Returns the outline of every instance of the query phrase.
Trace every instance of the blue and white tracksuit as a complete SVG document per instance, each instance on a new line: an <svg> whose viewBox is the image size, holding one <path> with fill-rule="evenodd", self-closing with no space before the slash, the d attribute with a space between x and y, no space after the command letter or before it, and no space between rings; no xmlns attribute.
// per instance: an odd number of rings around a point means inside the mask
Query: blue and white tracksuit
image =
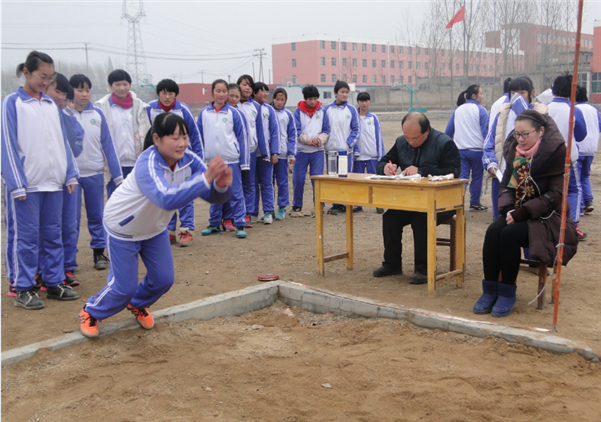
<svg viewBox="0 0 601 422"><path fill-rule="evenodd" d="M59 285L64 279L63 265L64 259L61 230L63 191L63 185L77 184L77 166L67 139L67 131L60 116L61 112L52 99L43 93L40 100L32 97L20 87L15 93L6 96L2 101L1 114L1 171L4 184L6 237L5 254L7 278L17 291L31 290L35 284L34 277L42 260L42 277L49 287ZM45 253L39 254L40 241Z"/></svg>
<svg viewBox="0 0 601 422"><path fill-rule="evenodd" d="M315 138L323 134L326 142L330 132L330 127L328 117L323 107L320 106L311 117L305 112L298 108L294 111L294 117L298 131L297 153L293 169L293 206L303 208L304 185L308 166L310 176L319 175L324 175L324 146L319 147L307 145L301 142L301 137L305 137L309 139ZM311 180L313 188L313 203L315 198L314 191L314 181Z"/></svg>
<svg viewBox="0 0 601 422"><path fill-rule="evenodd" d="M263 137L266 149L265 154L261 149L257 152L255 182L255 197L253 210L254 212L249 215L258 216L259 210L259 201L261 198L264 212L274 214L273 166L270 160L272 154L279 155L279 137L280 131L278 119L276 117L275 109L270 105L263 103L258 111L261 115L262 125L262 130L257 132L259 139Z"/></svg>
<svg viewBox="0 0 601 422"><path fill-rule="evenodd" d="M268 150L263 133L263 127L261 121L260 105L250 97L247 101L242 102L238 105L238 109L242 112L247 124L247 133L250 156L250 166L249 171L242 171L242 179L244 195L244 199L247 215L258 215L258 210L254 210L255 204L255 190L257 148L262 155L268 155Z"/></svg>
<svg viewBox="0 0 601 422"><path fill-rule="evenodd" d="M582 188L580 182L580 175L578 167L579 145L587 136L587 129L583 114L579 108L575 107L574 114L574 125L572 141L571 158L572 166L570 172L570 176L568 190L568 201L570 208L570 216L575 224L578 224L580 220L580 207L582 199ZM566 98L556 97L548 104L549 110L549 115L555 122L567 145L569 128L570 100Z"/></svg>
<svg viewBox="0 0 601 422"><path fill-rule="evenodd" d="M329 152L334 151L339 152L346 151L350 158L352 157L355 146L359 139L361 126L359 122L359 115L356 108L346 102L339 104L334 102L327 105L324 109L328 117L330 128L329 140L325 146L325 151ZM353 159L348 159L348 173L352 172L354 163Z"/></svg>
<svg viewBox="0 0 601 422"><path fill-rule="evenodd" d="M74 115L84 130L85 134L82 152L76 159L79 172L79 186L76 192L77 198L77 222L78 236L81 220L82 190L85 200L85 206L89 232L91 236L90 247L95 250L105 248L105 234L102 222L104 203L104 168L106 160L114 182L118 187L123 181L121 167L105 116L101 109L90 102L82 112L75 111Z"/></svg>
<svg viewBox="0 0 601 422"><path fill-rule="evenodd" d="M470 205L480 205L481 197L483 170L482 163L484 143L488 133L489 117L486 109L476 101L470 99L456 109L448 123L445 133L453 139L459 151L461 158L461 167L460 178L469 180L471 171L470 196Z"/></svg>
<svg viewBox="0 0 601 422"><path fill-rule="evenodd" d="M278 191L277 200L278 208L284 208L289 205L288 165L288 159L295 159L297 147L297 139L299 134L293 114L284 107L279 110L274 108L279 124L279 150L278 161L274 166L274 187L277 183Z"/></svg>
<svg viewBox="0 0 601 422"><path fill-rule="evenodd" d="M90 315L99 320L107 318L121 311L129 304L137 308L149 307L170 289L174 281L174 268L167 227L174 211L198 197L212 203L224 203L229 197L231 189L218 189L214 183L209 186L204 175L206 167L196 154L186 151L183 157L177 163L173 172L154 145L142 153L136 163L133 171L120 188L116 190L106 204L104 215L104 224L107 234L107 249L110 261L110 267L106 286L96 295L87 300L85 308ZM138 254L142 259L147 271L142 281L138 284Z"/></svg>
<svg viewBox="0 0 601 422"><path fill-rule="evenodd" d="M248 171L250 167L250 156L245 121L241 113L238 109L231 107L226 103L218 113L212 104L201 110L198 117L197 124L201 138L204 142L205 157L207 162L220 155L226 164L232 169L233 175L231 194L226 211L233 217L235 226L242 229L245 225L246 210L244 203L244 193L242 183L242 171ZM224 204L213 203L210 208L209 226L220 227L224 216Z"/></svg>
<svg viewBox="0 0 601 422"><path fill-rule="evenodd" d="M376 115L368 111L366 116L360 116L360 136L355 148L353 172L358 173L365 173L366 169L368 173L373 174L377 173L376 169L377 163L384 154L385 156L382 131L379 119Z"/></svg>
<svg viewBox="0 0 601 422"><path fill-rule="evenodd" d="M576 103L576 108L582 112L586 124L587 132L587 136L582 140L578 146L579 150L578 167L582 190L582 194L581 209L584 209L585 203L592 202L593 198L592 190L590 182L590 171L594 156L598 148L599 140L599 134L601 130L601 117L597 108L585 102Z"/></svg>
<svg viewBox="0 0 601 422"><path fill-rule="evenodd" d="M485 141L482 160L484 170L488 172L490 168L498 169L502 174L507 166L502 155L503 146L500 144L500 157L501 161L499 164L496 154L497 147L496 144L496 135L501 106L495 115L489 115L493 120L491 124L489 119L489 129ZM508 136L515 128L515 119L522 111L533 108L522 96L517 93L510 99L507 94L506 101L501 105L511 102L511 108L508 113L504 131L505 137L503 144ZM500 214L498 208L498 201L500 186L500 181L494 175L491 184L492 206L493 220L496 220Z"/></svg>
<svg viewBox="0 0 601 422"><path fill-rule="evenodd" d="M200 159L204 161L201 137L200 136L192 111L185 103L175 100L175 104L169 112L177 115L183 118L188 126L189 134L189 149L198 155ZM180 228L195 231L194 208L194 203L193 201L179 209L180 217ZM159 100L152 100L147 108L148 117L150 121L151 125L156 117L165 111L160 107ZM174 213L173 217L168 226L168 230L175 231L177 224L177 213Z"/></svg>

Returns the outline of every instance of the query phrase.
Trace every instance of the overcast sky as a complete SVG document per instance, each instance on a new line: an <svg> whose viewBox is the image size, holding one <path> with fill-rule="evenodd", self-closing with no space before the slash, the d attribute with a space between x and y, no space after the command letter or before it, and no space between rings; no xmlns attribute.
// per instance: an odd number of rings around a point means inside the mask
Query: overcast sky
<svg viewBox="0 0 601 422"><path fill-rule="evenodd" d="M232 75L232 79L243 73L252 73L252 61L258 73L258 58L252 59L253 49L264 48L267 54L264 64L266 78L271 65L271 45L274 38L318 33L384 39L399 38L401 22L409 19L413 22L421 22L427 8L427 1L365 2L308 2L280 1L274 2L240 1L236 2L180 1L156 1L144 0L145 17L141 22L142 41L146 54L156 56L169 54L174 58L188 58L201 55L204 60L182 61L148 58L146 62L148 71L153 77L154 83L168 77L180 82L210 82L217 78ZM29 49L35 48L51 55L60 69L60 62L85 62L84 43L89 42L89 63L108 62L109 55L116 66L125 67L128 29L127 22L121 18L123 1L36 1L14 1L2 1L2 67L13 66L24 61ZM583 33L593 33L594 17L601 19L601 1L587 1ZM236 58L224 60L223 54ZM111 50L111 55L99 49Z"/></svg>

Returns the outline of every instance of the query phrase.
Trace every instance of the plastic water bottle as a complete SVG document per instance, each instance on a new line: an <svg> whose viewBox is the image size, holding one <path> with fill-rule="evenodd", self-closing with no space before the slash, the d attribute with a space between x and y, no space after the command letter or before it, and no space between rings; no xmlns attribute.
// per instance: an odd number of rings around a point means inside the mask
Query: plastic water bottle
<svg viewBox="0 0 601 422"><path fill-rule="evenodd" d="M346 151L340 151L338 154L338 175L341 177L347 177L348 173L348 155Z"/></svg>
<svg viewBox="0 0 601 422"><path fill-rule="evenodd" d="M329 151L328 153L327 151L327 156L328 176L332 177L336 177L338 172L338 155L336 151Z"/></svg>

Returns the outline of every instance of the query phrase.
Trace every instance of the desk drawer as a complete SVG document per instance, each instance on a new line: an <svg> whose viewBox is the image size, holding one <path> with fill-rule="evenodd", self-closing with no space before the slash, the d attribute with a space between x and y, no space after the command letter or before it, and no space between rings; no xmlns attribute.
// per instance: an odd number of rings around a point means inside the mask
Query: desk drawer
<svg viewBox="0 0 601 422"><path fill-rule="evenodd" d="M425 189L417 188L412 189L408 188L398 189L400 188L391 188L374 186L372 192L373 194L372 201L377 207L386 208L416 210L427 210L427 192Z"/></svg>
<svg viewBox="0 0 601 422"><path fill-rule="evenodd" d="M357 205L369 203L369 187L345 183L336 184L334 183L325 183L321 185L320 192L321 200L324 202L328 202Z"/></svg>

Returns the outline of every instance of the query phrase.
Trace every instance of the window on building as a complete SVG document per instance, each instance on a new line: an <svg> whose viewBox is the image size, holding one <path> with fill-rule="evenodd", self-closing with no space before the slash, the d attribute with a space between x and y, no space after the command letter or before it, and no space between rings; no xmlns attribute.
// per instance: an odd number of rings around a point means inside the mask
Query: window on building
<svg viewBox="0 0 601 422"><path fill-rule="evenodd" d="M395 79L394 75L391 75L390 80L391 85L394 85L395 83Z"/></svg>
<svg viewBox="0 0 601 422"><path fill-rule="evenodd" d="M352 51L357 51L357 43L352 43Z"/></svg>
<svg viewBox="0 0 601 422"><path fill-rule="evenodd" d="M384 53L386 52L386 45L382 45L381 48L381 52Z"/></svg>
<svg viewBox="0 0 601 422"><path fill-rule="evenodd" d="M342 42L342 46L341 46L343 51L346 51L347 47L347 43L346 42Z"/></svg>
<svg viewBox="0 0 601 422"><path fill-rule="evenodd" d="M296 59L292 59L292 67L295 68L296 68Z"/></svg>
<svg viewBox="0 0 601 422"><path fill-rule="evenodd" d="M335 41L331 41L331 48L332 50L336 50L336 43Z"/></svg>
<svg viewBox="0 0 601 422"><path fill-rule="evenodd" d="M483 58L486 59L487 57L487 53L485 52L483 52Z"/></svg>
<svg viewBox="0 0 601 422"><path fill-rule="evenodd" d="M352 65L353 67L357 67L357 60L358 59L354 58L352 60Z"/></svg>
<svg viewBox="0 0 601 422"><path fill-rule="evenodd" d="M452 69L452 65L453 64L449 63L448 68L449 71L453 70Z"/></svg>
<svg viewBox="0 0 601 422"><path fill-rule="evenodd" d="M345 74L342 75L342 80L346 82L347 82L347 75Z"/></svg>
<svg viewBox="0 0 601 422"><path fill-rule="evenodd" d="M399 46L399 53L402 54L404 53L404 48L403 46Z"/></svg>
<svg viewBox="0 0 601 422"><path fill-rule="evenodd" d="M352 83L356 83L357 81L357 75L352 75Z"/></svg>
<svg viewBox="0 0 601 422"><path fill-rule="evenodd" d="M408 84L412 84L412 76L408 76Z"/></svg>
<svg viewBox="0 0 601 422"><path fill-rule="evenodd" d="M346 58L342 58L342 66L347 66L347 60Z"/></svg>
<svg viewBox="0 0 601 422"><path fill-rule="evenodd" d="M362 67L365 67L363 68L367 67L367 59L362 59Z"/></svg>
<svg viewBox="0 0 601 422"><path fill-rule="evenodd" d="M489 72L492 72L493 70L493 66L491 65L489 65Z"/></svg>
<svg viewBox="0 0 601 422"><path fill-rule="evenodd" d="M476 55L477 58L480 58L481 55L480 52L477 52Z"/></svg>
<svg viewBox="0 0 601 422"><path fill-rule="evenodd" d="M421 64L420 62L416 62L416 69L418 69L419 71Z"/></svg>
<svg viewBox="0 0 601 422"><path fill-rule="evenodd" d="M395 53L395 46L390 46L390 53L393 54Z"/></svg>
<svg viewBox="0 0 601 422"><path fill-rule="evenodd" d="M445 70L445 64L443 63L441 63L440 70Z"/></svg>
<svg viewBox="0 0 601 422"><path fill-rule="evenodd" d="M376 44L372 44L372 52L377 52L377 46Z"/></svg>
<svg viewBox="0 0 601 422"><path fill-rule="evenodd" d="M428 48L424 48L424 53L425 55L429 55L429 49Z"/></svg>
<svg viewBox="0 0 601 422"><path fill-rule="evenodd" d="M459 50L456 50L455 52L455 56L458 57L460 53ZM451 54L450 52L449 54Z"/></svg>
<svg viewBox="0 0 601 422"><path fill-rule="evenodd" d="M362 77L362 81L363 83L367 83L367 75L363 75Z"/></svg>
<svg viewBox="0 0 601 422"><path fill-rule="evenodd" d="M377 77L376 75L372 75L372 83L375 84L377 83Z"/></svg>
<svg viewBox="0 0 601 422"><path fill-rule="evenodd" d="M473 64L470 64L469 69L470 72L473 71Z"/></svg>
<svg viewBox="0 0 601 422"><path fill-rule="evenodd" d="M386 83L386 75L381 75L381 81L382 85L385 85Z"/></svg>
<svg viewBox="0 0 601 422"><path fill-rule="evenodd" d="M470 58L473 58L473 51L470 51Z"/></svg>
<svg viewBox="0 0 601 422"><path fill-rule="evenodd" d="M601 93L601 73L592 73L591 82L591 93Z"/></svg>
<svg viewBox="0 0 601 422"><path fill-rule="evenodd" d="M455 70L458 71L459 71L459 65L457 62L455 65Z"/></svg>
<svg viewBox="0 0 601 422"><path fill-rule="evenodd" d="M412 54L412 47L410 46L407 47L407 52L408 54Z"/></svg>
<svg viewBox="0 0 601 422"><path fill-rule="evenodd" d="M478 74L480 70L480 66L478 65L476 65L476 73Z"/></svg>
<svg viewBox="0 0 601 422"><path fill-rule="evenodd" d="M386 68L386 60L381 60L381 66L382 68Z"/></svg>
<svg viewBox="0 0 601 422"><path fill-rule="evenodd" d="M320 47L321 49L325 49L325 41L321 40L323 41L320 41Z"/></svg>
<svg viewBox="0 0 601 422"><path fill-rule="evenodd" d="M403 75L400 75L399 78L399 85L403 85L404 83L404 79Z"/></svg>
<svg viewBox="0 0 601 422"><path fill-rule="evenodd" d="M332 66L336 66L337 65L337 61L335 57L332 57L331 60L331 64Z"/></svg>
<svg viewBox="0 0 601 422"><path fill-rule="evenodd" d="M326 59L325 57L321 57L320 60L321 66L325 66L326 64Z"/></svg>
<svg viewBox="0 0 601 422"><path fill-rule="evenodd" d="M399 61L399 69L404 69L404 61Z"/></svg>
<svg viewBox="0 0 601 422"><path fill-rule="evenodd" d="M429 70L429 62L424 62L424 66L425 70Z"/></svg>
<svg viewBox="0 0 601 422"><path fill-rule="evenodd" d="M291 49L292 51L296 51L296 44L297 43L293 42L291 44Z"/></svg>
<svg viewBox="0 0 601 422"><path fill-rule="evenodd" d="M332 92L330 91L324 91L323 94L323 98L326 99L331 99L332 97ZM335 82L335 80L331 81L334 82Z"/></svg>
<svg viewBox="0 0 601 422"><path fill-rule="evenodd" d="M336 74L332 74L331 82L334 83L337 81L337 76Z"/></svg>
<svg viewBox="0 0 601 422"><path fill-rule="evenodd" d="M395 66L395 61L390 61L390 68L394 68Z"/></svg>
<svg viewBox="0 0 601 422"><path fill-rule="evenodd" d="M421 50L420 47L416 47L416 55L420 55L421 54Z"/></svg>
<svg viewBox="0 0 601 422"><path fill-rule="evenodd" d="M441 49L440 52L442 57L446 56L445 55L445 49Z"/></svg>
<svg viewBox="0 0 601 422"><path fill-rule="evenodd" d="M372 62L372 68L378 67L377 66L377 60L373 59Z"/></svg>
<svg viewBox="0 0 601 422"><path fill-rule="evenodd" d="M297 77L296 75L292 75L292 82L293 84L297 84Z"/></svg>
<svg viewBox="0 0 601 422"><path fill-rule="evenodd" d="M320 77L320 81L323 83L327 82L326 81L326 74L321 74Z"/></svg>
<svg viewBox="0 0 601 422"><path fill-rule="evenodd" d="M408 61L408 69L412 69L413 68L412 64L413 66L413 62L412 61Z"/></svg>
<svg viewBox="0 0 601 422"><path fill-rule="evenodd" d="M367 45L368 44L364 43L362 45L362 51L365 52L367 51Z"/></svg>

